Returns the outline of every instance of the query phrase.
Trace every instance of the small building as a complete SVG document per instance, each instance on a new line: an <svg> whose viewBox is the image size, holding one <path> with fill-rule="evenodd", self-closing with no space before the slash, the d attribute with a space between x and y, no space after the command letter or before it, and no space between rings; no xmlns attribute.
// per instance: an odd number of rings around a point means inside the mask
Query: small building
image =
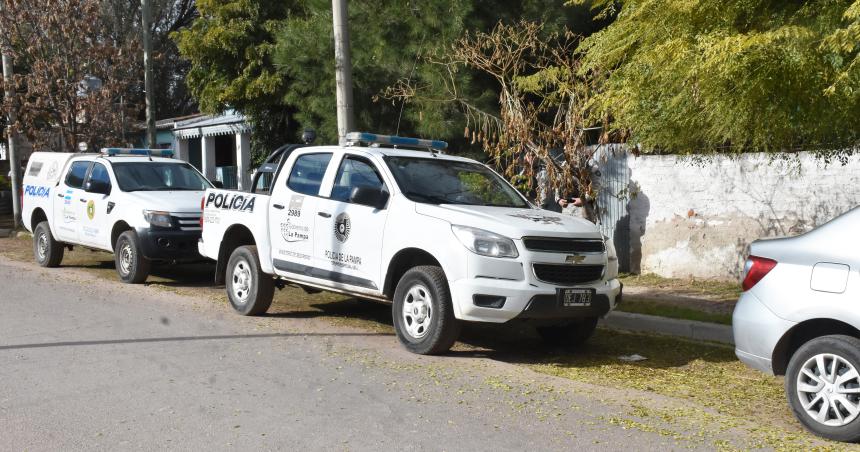
<svg viewBox="0 0 860 452"><path fill-rule="evenodd" d="M160 121L166 128L172 123L173 147L177 158L188 162L200 170L209 180L221 182L225 188L244 190L250 189L251 171L250 128L244 116L234 111L229 111L221 115L196 115L192 117Z"/></svg>

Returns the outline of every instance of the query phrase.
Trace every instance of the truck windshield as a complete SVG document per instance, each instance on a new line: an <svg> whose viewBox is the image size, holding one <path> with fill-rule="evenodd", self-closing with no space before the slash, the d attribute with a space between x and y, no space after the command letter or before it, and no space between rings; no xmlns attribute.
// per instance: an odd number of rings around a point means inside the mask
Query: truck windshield
<svg viewBox="0 0 860 452"><path fill-rule="evenodd" d="M497 174L480 164L440 159L405 157L390 157L384 158L399 187L406 197L415 202L437 204L454 204L525 208L530 207L526 200Z"/></svg>
<svg viewBox="0 0 860 452"><path fill-rule="evenodd" d="M201 191L213 186L187 163L145 162L114 162L112 166L120 189L125 192L138 191Z"/></svg>

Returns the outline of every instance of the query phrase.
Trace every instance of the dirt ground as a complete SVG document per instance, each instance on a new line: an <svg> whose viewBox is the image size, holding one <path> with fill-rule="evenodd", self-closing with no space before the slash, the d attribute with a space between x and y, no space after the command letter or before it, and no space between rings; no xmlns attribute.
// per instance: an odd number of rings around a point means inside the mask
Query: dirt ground
<svg viewBox="0 0 860 452"><path fill-rule="evenodd" d="M630 412L621 414L612 421L639 430L673 423L688 429L693 425L722 425L726 428L745 428L753 439L747 446L753 448L808 450L813 447L842 449L842 445L821 442L805 432L790 414L783 393L781 378L769 377L747 368L738 361L730 347L644 334L632 334L600 329L586 346L575 351L544 345L530 327L517 323L501 325L467 324L460 341L454 347L451 355L466 354L524 366L541 373L605 387L640 390L684 401L689 408L658 411L648 410L631 401ZM329 293L307 294L300 289L288 287L278 291L271 309L261 322L276 321L280 318L305 318L322 319L335 324L393 335L390 306ZM146 285L182 295L202 297L229 310L223 287L212 287L213 265L202 263L182 266L155 265ZM65 255L62 266L83 269L95 277L116 281L112 254L77 248ZM33 262L30 238L0 239L0 254L18 261ZM635 354L646 356L646 360L632 363L623 361L618 357ZM638 287L628 282L628 287ZM724 302L729 302L727 293Z"/></svg>

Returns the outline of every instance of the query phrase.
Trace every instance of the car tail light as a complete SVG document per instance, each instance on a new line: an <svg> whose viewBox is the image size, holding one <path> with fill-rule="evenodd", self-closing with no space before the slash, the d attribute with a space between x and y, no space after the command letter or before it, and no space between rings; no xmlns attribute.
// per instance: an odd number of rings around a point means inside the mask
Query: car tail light
<svg viewBox="0 0 860 452"><path fill-rule="evenodd" d="M201 215L199 221L200 226L202 232L203 224L204 224L203 217L203 211L205 204L205 197L202 197L201 200Z"/></svg>
<svg viewBox="0 0 860 452"><path fill-rule="evenodd" d="M748 291L760 281L777 265L777 261L770 259L757 256L750 256L745 263L745 276L742 285L743 291Z"/></svg>

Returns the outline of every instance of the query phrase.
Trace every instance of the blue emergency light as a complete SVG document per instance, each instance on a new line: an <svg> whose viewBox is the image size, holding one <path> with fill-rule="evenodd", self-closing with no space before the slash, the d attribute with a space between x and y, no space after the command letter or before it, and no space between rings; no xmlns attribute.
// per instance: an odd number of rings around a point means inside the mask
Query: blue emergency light
<svg viewBox="0 0 860 452"><path fill-rule="evenodd" d="M175 155L172 149L149 149L127 148L102 148L101 153L110 157L126 155L127 156L133 156L162 157L171 158Z"/></svg>
<svg viewBox="0 0 860 452"><path fill-rule="evenodd" d="M443 150L447 149L448 145L445 141L421 139L415 138L386 135L382 135L363 132L351 132L346 135L347 141L355 143L383 144L388 145L431 149L436 150Z"/></svg>

